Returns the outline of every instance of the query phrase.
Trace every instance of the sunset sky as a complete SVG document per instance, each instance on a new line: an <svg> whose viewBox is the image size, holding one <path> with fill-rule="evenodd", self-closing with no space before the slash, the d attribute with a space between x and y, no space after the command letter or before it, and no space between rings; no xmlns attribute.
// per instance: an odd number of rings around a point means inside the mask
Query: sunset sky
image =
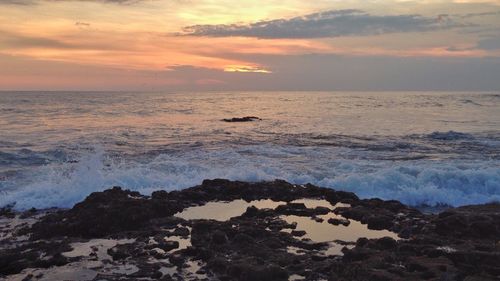
<svg viewBox="0 0 500 281"><path fill-rule="evenodd" d="M273 0L267 1L235 0L0 0L0 90L118 90L169 91L228 90L500 90L500 0L411 0Z"/></svg>

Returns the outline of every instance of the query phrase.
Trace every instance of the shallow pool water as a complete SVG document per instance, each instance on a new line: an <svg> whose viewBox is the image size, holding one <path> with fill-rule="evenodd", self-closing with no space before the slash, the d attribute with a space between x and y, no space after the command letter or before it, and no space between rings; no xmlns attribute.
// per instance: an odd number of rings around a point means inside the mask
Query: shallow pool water
<svg viewBox="0 0 500 281"><path fill-rule="evenodd" d="M396 233L386 230L374 230L368 229L367 225L355 220L345 218L332 212L335 209L341 207L350 207L350 205L345 203L338 203L334 205L323 199L296 199L291 203L302 203L308 208L313 209L317 207L326 207L332 211L325 215L318 215L319 221L310 217L291 215L282 215L280 218L291 224L293 223L297 225L295 230L303 230L307 234L297 239L306 239L315 242L328 242L329 246L326 250L320 251L317 254L328 255L342 255L342 247L352 248L354 242L363 237L370 239L386 237L390 237L394 239L399 239ZM188 220L195 219L210 219L220 221L226 221L234 217L242 215L248 207L254 206L260 209L266 208L274 210L277 206L286 204L286 202L268 200L257 200L249 202L240 199L227 202L210 202L201 206L190 207L175 215ZM174 240L179 242L182 247L187 247L191 243L186 243L189 239L178 237L169 237L168 240ZM349 221L349 225L335 225L328 223L328 220L333 218ZM288 251L294 254L300 255L303 249L294 247L288 247ZM281 231L290 233L292 229L284 229Z"/></svg>
<svg viewBox="0 0 500 281"><path fill-rule="evenodd" d="M241 216L249 206L254 206L260 209L268 208L270 209L274 209L278 206L287 203L279 201L274 201L269 199L263 200L256 200L248 202L240 199L232 201L226 202L221 201L217 202L210 202L201 206L190 207L175 215L176 216L187 220L200 219L210 219L220 221L226 221L233 217Z"/></svg>

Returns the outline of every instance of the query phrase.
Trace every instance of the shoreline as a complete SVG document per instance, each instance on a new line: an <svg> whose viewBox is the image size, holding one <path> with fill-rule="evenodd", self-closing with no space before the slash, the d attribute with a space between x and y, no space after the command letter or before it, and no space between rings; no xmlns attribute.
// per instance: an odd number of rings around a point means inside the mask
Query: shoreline
<svg viewBox="0 0 500 281"><path fill-rule="evenodd" d="M493 281L500 276L500 204L496 203L449 208L439 213L425 213L394 200L360 199L353 193L318 187L313 185L295 185L282 181L251 183L218 179L204 181L201 185L177 191L157 191L148 196L116 187L102 192L93 193L70 209L55 209L17 213L6 210L0 212L0 220L6 222L0 233L0 279L13 280L48 280L56 278L75 280L133 280L140 278L147 280L405 280L462 280L467 277ZM225 217L213 217L222 213L231 213Z"/></svg>

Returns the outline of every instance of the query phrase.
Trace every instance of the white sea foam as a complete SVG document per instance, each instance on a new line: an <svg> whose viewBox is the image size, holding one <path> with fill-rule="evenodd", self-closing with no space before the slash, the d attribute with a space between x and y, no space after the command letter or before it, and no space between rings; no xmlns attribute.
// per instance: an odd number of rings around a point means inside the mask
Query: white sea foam
<svg viewBox="0 0 500 281"><path fill-rule="evenodd" d="M14 188L6 188L0 195L0 207L15 202L16 209L59 207L71 207L92 192L103 190L112 186L120 186L146 194L159 189L169 190L180 189L200 184L204 179L225 178L233 180L254 181L281 179L298 184L311 183L322 186L354 192L363 198L377 197L385 199L395 199L411 205L422 205L446 204L455 206L500 201L500 168L497 160L455 163L449 160L435 161L427 160L401 161L348 160L336 157L343 152L330 148L259 145L211 150L200 149L168 154L162 154L150 160L139 163L135 160L110 159L101 148L84 155L75 163L54 163L38 168L30 178L29 182L20 186L14 182L9 182Z"/></svg>

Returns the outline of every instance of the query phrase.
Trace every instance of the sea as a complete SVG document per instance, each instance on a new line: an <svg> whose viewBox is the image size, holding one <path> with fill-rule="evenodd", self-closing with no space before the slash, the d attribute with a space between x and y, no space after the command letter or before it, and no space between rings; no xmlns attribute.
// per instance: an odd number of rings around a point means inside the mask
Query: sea
<svg viewBox="0 0 500 281"><path fill-rule="evenodd" d="M412 206L456 206L500 201L500 92L196 92L185 93L165 92L9 92L0 92L0 207L10 206L18 210L33 208L69 208L93 192L117 186L147 194L157 190L177 190L197 185L205 179L222 178L252 182L282 179L295 184L311 183L320 186L354 192L361 198L395 199ZM243 123L227 123L221 119L256 115L263 120Z"/></svg>

